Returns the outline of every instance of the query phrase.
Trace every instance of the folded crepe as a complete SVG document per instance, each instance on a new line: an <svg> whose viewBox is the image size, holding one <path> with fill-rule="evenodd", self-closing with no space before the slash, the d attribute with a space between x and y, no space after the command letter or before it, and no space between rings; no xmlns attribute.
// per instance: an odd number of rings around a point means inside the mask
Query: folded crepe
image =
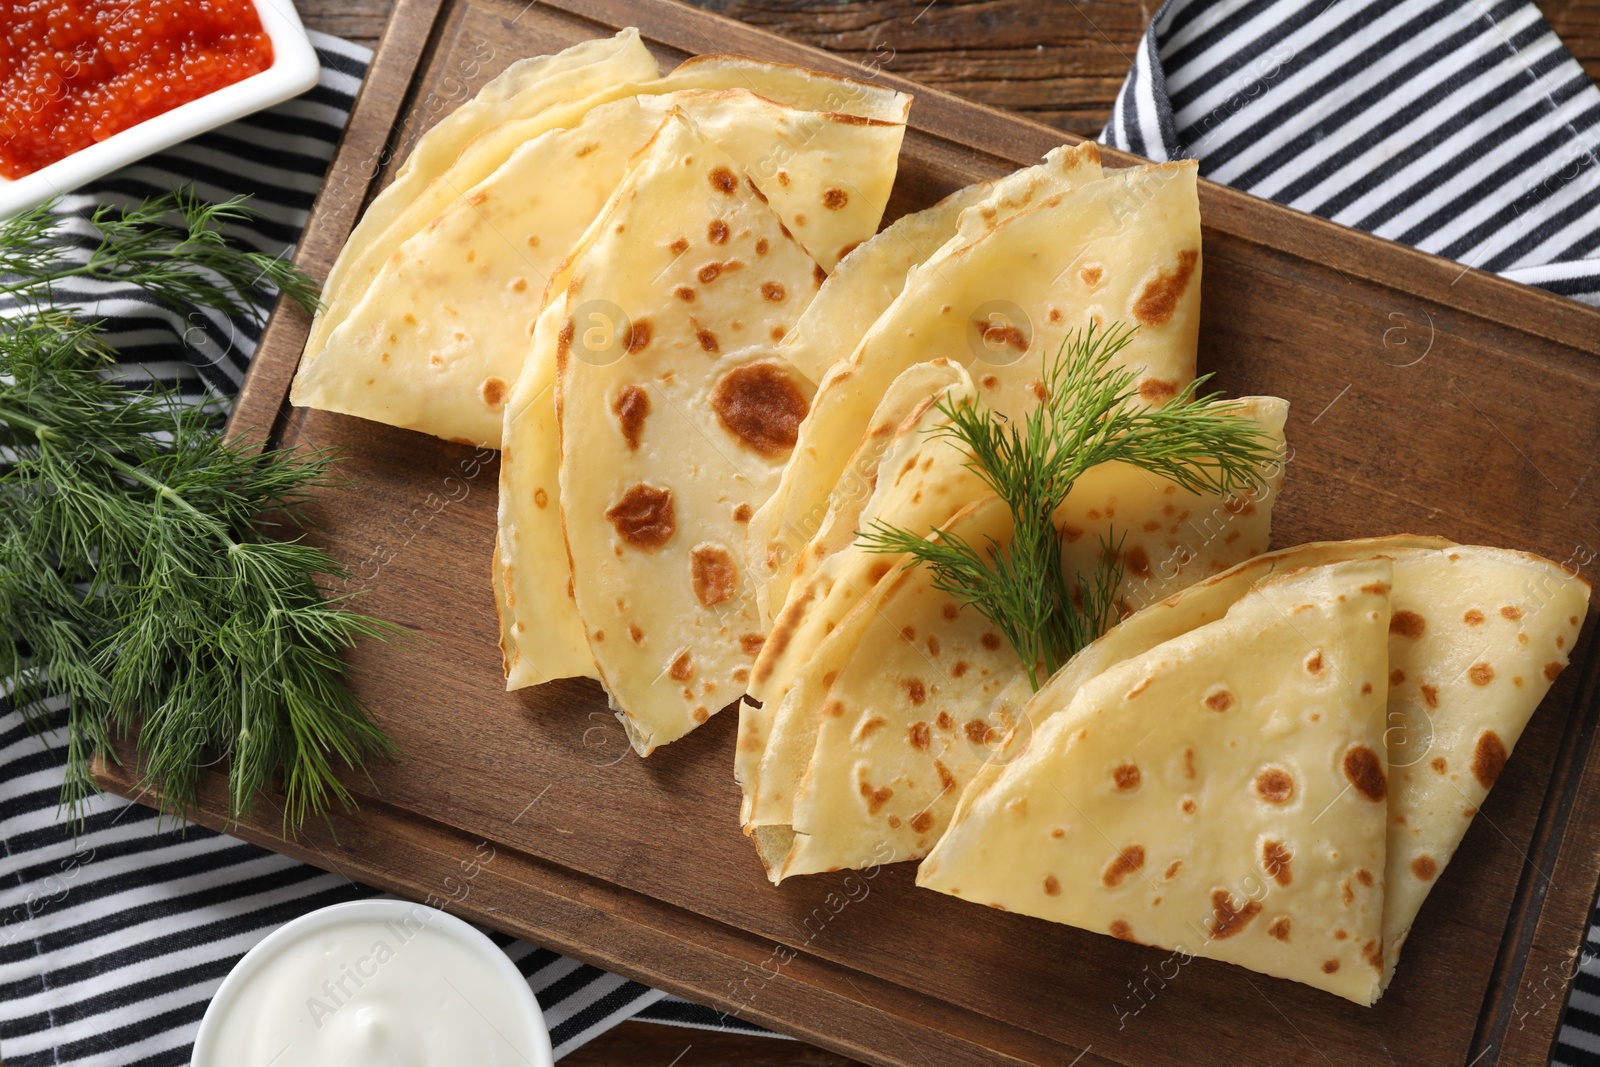
<svg viewBox="0 0 1600 1067"><path fill-rule="evenodd" d="M1077 690L1070 704L1035 726L1028 751L964 793L948 831L918 870L918 884L980 903L1196 956L1225 960L1370 1004L1380 995L1388 782L1384 740L1391 564L1380 557L1294 572L1256 585L1219 618L1110 668Z"/></svg>
<svg viewBox="0 0 1600 1067"><path fill-rule="evenodd" d="M360 295L370 277L353 283L350 273L382 235L479 134L501 123L535 116L558 104L569 103L609 85L648 82L658 78L657 63L631 26L610 37L581 42L554 55L520 59L491 81L472 98L446 114L417 140L393 179L368 206L346 242L323 286L325 308L314 320L306 346L307 353L319 353L340 315L331 308L344 305Z"/></svg>
<svg viewBox="0 0 1600 1067"><path fill-rule="evenodd" d="M553 393L559 315L547 310L562 304L571 267L594 237L592 226L573 248L573 238L565 237L566 257L551 271L543 293L546 311L534 322L531 348L523 328L506 331L505 350L515 344L520 367L503 414L499 439L502 449L500 512L494 576L508 689L562 677L595 675L579 623L564 552L551 551L563 543L556 501L557 440ZM889 178L903 127L874 121L848 122L831 113L804 112L781 107L741 91L691 91L618 102L594 109L576 129L549 134L546 139L572 135L587 148L595 144L597 121L614 134L620 126L635 130L641 118L674 107L751 172L775 158L783 158L782 178L751 179L784 224L792 226L848 173L856 179L887 168ZM885 183L872 200L856 196L810 226L848 236L870 233L876 225L888 190ZM486 185L498 183L507 172L521 169L519 160L533 145L519 151ZM595 149L576 163L610 158L607 150ZM726 240L725 231L707 231L705 241ZM621 175L621 166L603 179L613 188ZM578 167L568 170L567 184L578 174L599 172ZM617 144L627 139L608 136L604 140Z"/></svg>
<svg viewBox="0 0 1600 1067"><path fill-rule="evenodd" d="M1312 543L1264 555L1195 585L1128 618L1080 653L1029 700L1025 680L1013 683L998 704L1028 704L1019 729L992 763L980 770L970 789L974 794L993 787L1008 764L1033 743L1031 733L1103 672L1221 617L1254 587L1276 574L1381 556L1392 562L1387 728L1390 791L1383 925L1383 987L1392 979L1401 948L1423 901L1451 857L1536 707L1567 662L1588 606L1589 585L1556 564L1525 552L1459 545L1438 537L1400 535L1343 542Z"/></svg>
<svg viewBox="0 0 1600 1067"><path fill-rule="evenodd" d="M1091 142L1076 146L1060 146L1046 155L1044 162L999 178L966 186L924 210L906 214L846 255L780 348L780 353L815 382L819 381L833 363L850 354L863 335L903 289L911 270L930 259L958 235L963 245L1043 196L1069 188L1099 173L1099 148ZM963 230L961 223L969 208L977 208Z"/></svg>
<svg viewBox="0 0 1600 1067"><path fill-rule="evenodd" d="M946 826L962 787L987 760L989 732L1005 735L1014 720L991 703L1022 670L1016 654L986 618L935 588L933 572L904 558L877 557L886 574L821 641L773 708L769 735L749 785L750 813L745 825L775 885L788 876L904 860L922 857ZM974 544L1008 541L1011 527L1008 508L993 496L963 508L944 529ZM746 737L743 719L752 709L741 709L741 745Z"/></svg>
<svg viewBox="0 0 1600 1067"><path fill-rule="evenodd" d="M613 45L580 45L561 54L557 66L572 66L569 73L554 72L548 95L535 96L519 107L473 113L495 124L484 127L471 117L452 129L469 137L448 160L457 139L455 133L430 156L431 166L418 168L406 192L381 214L382 227L361 226L362 240L347 243L323 292L324 307L308 339L303 362L321 357L333 333L359 301L386 261L406 240L424 229L434 217L490 176L523 144L551 130L574 126L593 108L623 98L682 90L742 88L775 102L808 111L833 112L903 125L911 96L856 80L737 56L713 54L693 57L663 79L633 30L624 30Z"/></svg>
<svg viewBox="0 0 1600 1067"><path fill-rule="evenodd" d="M900 859L920 858L943 831L957 795L1016 721L1015 713L1026 703L1026 673L1017 657L981 615L938 589L925 566L911 576L899 573L899 560L854 545L828 559L815 584L817 605L791 634L776 626L760 659L781 640L792 646L777 661L785 674L768 678L768 706L741 709L741 743L763 716L769 741L760 755L745 752L746 824L776 881L788 876L870 864L887 846ZM1127 536L1123 552L1143 565L1127 567L1116 596L1130 608L1143 597L1169 591L1257 554L1269 541L1271 508L1284 471L1279 463L1257 471L1257 491L1246 498L1192 493L1125 464L1106 464L1085 473L1055 516L1069 538L1062 551L1066 575L1092 574L1100 563L1102 541ZM993 502L967 507L942 527L959 533L970 544L1009 543L1010 517ZM1286 404L1273 398L1246 398L1237 409L1281 447ZM894 793L894 822L873 811L857 794L861 774ZM890 483L899 466L891 453L879 471L879 492L890 501L908 499ZM864 709L857 718L830 719L817 713L823 706ZM864 720L876 720L883 728L856 732ZM921 737L931 745L905 745L905 737Z"/></svg>
<svg viewBox="0 0 1600 1067"><path fill-rule="evenodd" d="M564 288L537 318L529 356L507 402L499 479L498 524L491 571L501 633L500 644L508 691L567 677L596 677L594 662L577 610L560 513L558 431L554 398L558 344L566 310Z"/></svg>
<svg viewBox="0 0 1600 1067"><path fill-rule="evenodd" d="M817 542L832 552L853 542L862 523L862 512L878 483L884 456L901 438L907 427L917 427L947 388L970 394L971 382L962 368L943 359L916 365L899 375L879 404L866 435L855 453L825 515L818 521ZM741 706L735 757L735 778L742 786L741 825L751 825L752 788L778 705L777 699L764 704L747 701ZM862 591L865 596L876 578L887 572L888 565L880 555L872 563L885 563ZM756 664L768 653L772 637L770 633ZM746 690L756 690L754 674ZM784 675L784 687L792 675L792 670ZM784 665L793 661L788 657L780 658ZM756 589L758 601L761 587L758 582Z"/></svg>
<svg viewBox="0 0 1600 1067"><path fill-rule="evenodd" d="M758 186L793 234L813 236L828 249L859 242L874 233L889 195L904 127L898 123L783 107L741 88L630 96L595 107L570 127L551 130L522 144L489 176L459 197L390 254L362 297L334 329L322 354L304 361L295 381L294 402L351 414L477 446L501 447L504 404L524 362L533 325L553 274L611 195L634 153L648 141L670 110L678 109L755 175Z"/></svg>
<svg viewBox="0 0 1600 1067"><path fill-rule="evenodd" d="M843 289L801 322L786 344L802 368L839 375L821 387L832 407L809 419L796 454L771 499L751 520L746 549L749 565L760 577L759 600L765 621L781 612L818 516L824 512L880 396L899 372L919 362L942 357L970 365L991 339L1000 346L1006 362L1017 355L1004 326L982 336L977 331L957 345L917 324L927 313L949 320L957 303L966 312L998 313L997 293L1009 303L1012 291L1046 289L1076 297L1074 288L1052 284L1061 266L1012 240L1013 258L1004 250L978 264L972 247L1014 217L1101 178L1099 155L1094 144L1054 149L1041 164L965 189L923 213L900 220L863 249L881 262L861 271L867 296L855 307ZM894 278L908 244L920 257L897 282ZM987 308L971 303L963 278L982 289ZM1180 226L1177 238L1198 249L1198 214L1191 234ZM1044 347L1036 347L1022 370L1041 366ZM1056 217L1050 213L1022 226L1051 226ZM1193 337L1188 350L1184 385L1192 377ZM964 267L947 275L946 265L958 259ZM1088 318L1087 310L1072 320L1081 326ZM985 318L984 330L1000 325ZM926 254L942 234L944 242ZM987 279L973 273L992 270Z"/></svg>
<svg viewBox="0 0 1600 1067"><path fill-rule="evenodd" d="M750 515L774 486L810 400L811 382L772 351L816 293L824 276L732 157L674 113L631 169L572 266L557 348L557 415L560 432L560 514L571 564L575 602L599 674L639 754L680 737L741 694L763 637L737 548ZM584 308L615 307L623 318L607 327L589 322Z"/></svg>
<svg viewBox="0 0 1600 1067"><path fill-rule="evenodd" d="M934 529L986 491L954 444L927 436L941 415L928 404L918 409L921 424L904 426L887 453L894 458L887 477L874 476L872 501L861 508L858 469L866 425L858 420L889 387L881 383L923 350L968 365L976 375L946 399L974 397L1014 418L1038 404L1044 365L1068 333L1070 312L1078 326L1105 319L1106 308L1128 303L1150 333L1136 346L1143 400L1165 399L1192 381L1198 313L1198 218L1191 170L1134 170L1102 179L1097 150L1088 145L1053 151L1043 163L989 184L955 220L955 230L939 251L911 270L906 282L850 355L826 375L778 489L752 519L746 545L747 567L758 576L758 605L772 632L753 670L750 691L756 701L778 705L797 671L829 632L885 573L883 561L836 534L852 521L861 529L875 521L920 531ZM741 713L741 739L736 762L745 828L790 822L787 810L758 813L752 787L775 710L747 703ZM1152 522L1163 533L1188 521L1169 501L1123 525L1130 533L1128 569L1147 583L1154 563L1178 558L1161 576L1174 587L1198 573L1176 543L1156 555L1139 543ZM972 294L1003 291L1023 297L1040 325L999 330ZM1126 468L1087 479L1079 502L1104 496L1114 506L1119 483L1135 492L1152 481ZM1266 547L1264 505L1241 500L1236 506L1261 513L1259 537L1217 546L1211 560L1219 570ZM1281 401L1262 420L1282 436ZM1092 522L1069 517L1065 528L1079 538ZM1089 504L1076 510L1096 518L1115 513ZM1167 275L1156 265L1167 258L1179 264ZM1098 540L1089 536L1077 551L1097 550ZM1069 247L1092 257L1083 263L1063 250ZM974 313L964 318L950 313L957 303ZM1237 525L1228 535L1236 540L1251 532ZM1144 286L1130 296L1130 280L1143 278ZM1166 378L1151 378L1151 366L1161 367ZM1127 241L1121 230L1134 232L1141 243Z"/></svg>

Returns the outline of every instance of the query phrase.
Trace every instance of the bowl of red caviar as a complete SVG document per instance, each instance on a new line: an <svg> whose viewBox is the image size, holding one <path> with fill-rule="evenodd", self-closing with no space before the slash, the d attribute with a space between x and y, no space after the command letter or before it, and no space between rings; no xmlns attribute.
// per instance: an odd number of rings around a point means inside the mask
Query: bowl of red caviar
<svg viewBox="0 0 1600 1067"><path fill-rule="evenodd" d="M310 89L319 78L319 60L290 0L0 0L0 18L7 30L0 38L0 217L27 209L137 160Z"/></svg>

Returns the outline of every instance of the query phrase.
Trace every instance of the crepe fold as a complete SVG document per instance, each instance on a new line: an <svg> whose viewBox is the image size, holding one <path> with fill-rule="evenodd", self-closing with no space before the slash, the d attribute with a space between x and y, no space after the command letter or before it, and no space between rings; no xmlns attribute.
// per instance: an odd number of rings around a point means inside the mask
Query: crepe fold
<svg viewBox="0 0 1600 1067"><path fill-rule="evenodd" d="M1082 145L1046 162L1041 173L1021 172L959 217L957 234L909 275L904 287L854 347L824 375L791 463L777 492L752 521L746 554L765 584L764 603L775 618L788 598L794 570L880 398L902 370L934 357L959 362L969 370L981 403L1007 417L1019 417L1038 404L1044 361L1055 356L1068 335L1092 324L1139 326L1132 342L1117 355L1115 365L1136 371L1135 383L1147 404L1169 400L1193 379L1199 310L1200 232L1194 170L1191 164L1167 164L1102 174L1096 153ZM1049 184L1023 197L1031 182Z"/></svg>
<svg viewBox="0 0 1600 1067"><path fill-rule="evenodd" d="M477 102L405 175L406 188L351 240L335 268L293 386L294 403L350 414L479 446L501 446L504 404L526 356L532 327L563 260L606 202L630 161L674 107L685 111L743 162L801 246L826 268L875 232L892 185L909 96L829 76L732 57L704 57L661 79L637 70L636 37L623 37L602 58L561 56L575 69L554 81L567 95L529 89L495 105ZM450 147L458 153L439 169Z"/></svg>
<svg viewBox="0 0 1600 1067"><path fill-rule="evenodd" d="M811 382L772 350L812 300L824 276L737 161L675 111L630 170L573 263L557 347L557 416L560 433L560 514L570 557L576 607L599 675L640 754L682 736L741 694L763 637L738 550L745 523L775 485L811 399Z"/></svg>
<svg viewBox="0 0 1600 1067"><path fill-rule="evenodd" d="M972 900L1301 981L1369 1005L1391 981L1410 926L1542 698L1562 670L1587 610L1588 583L1539 556L1412 535L1350 542L1310 544L1262 556L1137 613L1082 652L1024 705L1017 727L966 787L946 833L919 868L919 884ZM1385 618L1382 628L1329 623L1364 611ZM1026 698L1016 683L1000 702Z"/></svg>
<svg viewBox="0 0 1600 1067"><path fill-rule="evenodd" d="M801 232L828 233L830 243L869 236L879 221L903 127L875 120L847 121L838 115L784 108L742 90L696 91L620 100L595 109L577 126L525 146L496 176L526 167L522 154L537 155L556 139L564 139L565 151L588 152L568 175L602 174L592 191L614 191L628 163L595 143L630 144L653 133L672 109L740 164L752 194L761 196L797 247ZM494 574L508 689L557 678L595 675L572 595L557 502L557 436L553 393L557 339L562 319L550 309L563 304L570 271L599 234L592 224L603 205L594 205L582 232L573 237L570 227L585 214L563 215L564 203L553 202L551 219L567 249L544 283L541 314L525 330L520 316L479 316L509 334L505 350L519 344L520 369L497 421L502 452L500 506ZM712 228L681 235L696 256L728 240L726 233ZM610 315L598 305L585 306L584 330ZM624 129L630 137L598 139L600 131ZM872 196L861 195L862 183L875 174ZM490 296L507 290L488 286ZM773 336L759 342L774 347Z"/></svg>
<svg viewBox="0 0 1600 1067"><path fill-rule="evenodd" d="M788 607L761 655L787 642L768 681L768 704L743 707L736 770L749 798L744 821L773 878L869 864L887 846L900 859L921 858L943 832L956 799L1001 739L1009 734L1027 697L1011 690L1027 674L1011 647L982 615L938 588L929 569L852 544L824 561L806 593ZM1054 518L1064 531L1063 562L1067 575L1093 573L1105 543L1127 533L1122 550L1148 562L1137 571L1127 570L1116 593L1127 610L1258 553L1268 544L1271 509L1284 472L1276 461L1256 471L1257 491L1246 497L1191 492L1120 463L1105 464L1084 475ZM957 500L953 516L932 522L970 544L1009 545L1010 512L982 490L964 486L980 502L960 506L961 495L918 483L891 447L880 462L875 491L861 515L863 524L884 511L902 518ZM1239 401L1234 417L1250 419L1281 449L1285 404L1271 397ZM907 443L922 438L914 417L903 428ZM792 631L783 628L792 608L798 622ZM883 802L866 801L869 787Z"/></svg>

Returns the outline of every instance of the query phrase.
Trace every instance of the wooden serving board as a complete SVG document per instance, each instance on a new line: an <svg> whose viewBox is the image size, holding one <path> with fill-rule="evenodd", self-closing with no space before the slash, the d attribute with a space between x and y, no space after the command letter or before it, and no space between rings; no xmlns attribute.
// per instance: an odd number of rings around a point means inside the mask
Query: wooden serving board
<svg viewBox="0 0 1600 1067"><path fill-rule="evenodd" d="M401 623L415 639L363 646L350 657L355 687L408 756L355 783L363 809L284 841L270 798L234 833L405 896L443 901L460 914L870 1063L906 1067L988 1064L1378 1064L1544 1063L1549 1054L1600 863L1600 751L1593 742L1598 664L1594 620L1419 918L1390 993L1373 1009L1207 960L1176 967L1169 954L915 890L910 864L769 884L738 827L731 711L645 761L632 755L596 684L574 681L504 693L489 576L497 477L496 457L371 423L285 405L308 322L281 306L268 328L240 401L233 429L281 444L342 447L351 484L325 494L315 507L323 542L350 565L363 610ZM1203 183L1204 277L1201 364L1227 392L1287 397L1294 457L1275 517L1274 544L1409 531L1532 550L1596 573L1600 472L1600 312ZM302 267L322 277L361 210L422 126L513 61L635 24L667 65L698 52L727 51L873 78L917 92L889 217L924 206L960 185L1029 164L1064 138L1058 131L917 86L669 0L400 0L298 255ZM200 821L222 826L222 775L210 773ZM136 792L134 771L104 764L100 780L113 791Z"/></svg>

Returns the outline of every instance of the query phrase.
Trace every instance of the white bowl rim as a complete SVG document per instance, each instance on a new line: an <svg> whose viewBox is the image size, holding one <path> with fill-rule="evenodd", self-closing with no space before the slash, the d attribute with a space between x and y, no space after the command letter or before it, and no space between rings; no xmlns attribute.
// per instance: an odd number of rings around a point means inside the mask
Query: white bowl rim
<svg viewBox="0 0 1600 1067"><path fill-rule="evenodd" d="M201 1021L191 1055L191 1067L208 1067L218 1061L211 1043L215 1041L221 1015L246 983L281 947L308 934L352 920L374 919L393 920L414 914L419 908L427 913L429 926L441 931L478 956L516 991L514 995L525 1011L534 1042L530 1067L554 1067L548 1029L541 1009L527 981L505 953L485 935L461 918L435 907L400 898L378 897L329 905L297 917L274 930L244 954L232 968L212 998Z"/></svg>
<svg viewBox="0 0 1600 1067"><path fill-rule="evenodd" d="M267 69L152 117L18 179L0 178L0 219L28 209L160 151L298 95L318 84L322 65L291 0L251 0L273 47L273 62Z"/></svg>

